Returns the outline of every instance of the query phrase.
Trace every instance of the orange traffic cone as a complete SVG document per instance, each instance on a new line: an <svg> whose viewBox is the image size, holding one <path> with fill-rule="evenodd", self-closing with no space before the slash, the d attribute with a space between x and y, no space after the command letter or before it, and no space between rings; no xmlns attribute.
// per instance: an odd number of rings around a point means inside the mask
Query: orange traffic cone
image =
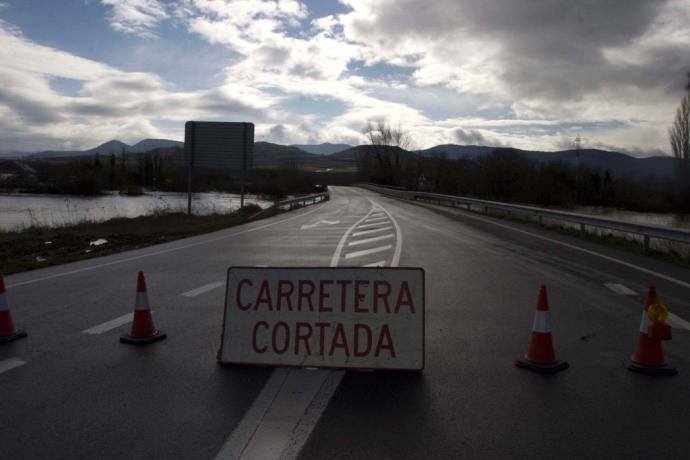
<svg viewBox="0 0 690 460"><path fill-rule="evenodd" d="M629 370L640 373L674 375L677 374L677 370L667 365L664 358L660 338L649 338L650 325L653 331L655 326L664 325L662 321L658 322L653 325L649 318L648 311L650 306L655 305L659 306L665 309L665 306L659 305L655 288L654 286L650 286L646 302L643 308L637 345L628 368ZM670 338L670 334L663 338L665 339Z"/></svg>
<svg viewBox="0 0 690 460"><path fill-rule="evenodd" d="M12 319L7 300L3 276L0 273L0 343L4 343L26 337L28 335L25 331L16 329Z"/></svg>
<svg viewBox="0 0 690 460"><path fill-rule="evenodd" d="M546 287L543 284L540 289L537 307L535 313L531 338L530 346L524 360L518 360L515 362L516 366L542 373L550 374L565 369L569 366L567 362L556 361L552 340L552 337L548 322L548 304Z"/></svg>
<svg viewBox="0 0 690 460"><path fill-rule="evenodd" d="M138 272L136 299L133 322L130 334L125 334L120 337L120 342L128 344L141 345L148 344L166 338L166 334L156 329L153 322L150 309L146 290L146 286L143 272Z"/></svg>

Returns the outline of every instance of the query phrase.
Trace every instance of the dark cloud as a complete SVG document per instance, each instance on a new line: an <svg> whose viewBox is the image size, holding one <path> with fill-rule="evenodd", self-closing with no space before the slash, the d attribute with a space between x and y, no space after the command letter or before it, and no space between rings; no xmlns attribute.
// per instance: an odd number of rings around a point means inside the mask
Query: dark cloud
<svg viewBox="0 0 690 460"><path fill-rule="evenodd" d="M689 65L690 43L684 46L664 45L653 53L653 62L639 63L627 58L618 64L605 59L604 50L630 45L649 30L668 1L630 0L510 0L437 0L420 5L418 0L380 1L376 16L369 19L360 19L352 23L352 29L360 39L393 50L411 40L428 40L430 52L459 63L463 62L463 54L454 54L454 44L470 38L499 46L499 51L491 58L502 70L498 76L517 96L556 100L576 100L611 86L628 85L643 87L674 87L682 80ZM493 48L487 45L487 54Z"/></svg>
<svg viewBox="0 0 690 460"><path fill-rule="evenodd" d="M456 140L459 144L468 145L491 146L502 146L502 143L494 139L489 139L480 132L476 130L467 130L460 128L458 128L453 131Z"/></svg>

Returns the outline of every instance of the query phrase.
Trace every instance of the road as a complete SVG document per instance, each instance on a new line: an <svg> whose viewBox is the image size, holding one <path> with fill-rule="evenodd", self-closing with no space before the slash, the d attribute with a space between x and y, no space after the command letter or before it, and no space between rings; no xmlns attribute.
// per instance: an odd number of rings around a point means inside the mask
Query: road
<svg viewBox="0 0 690 460"><path fill-rule="evenodd" d="M403 202L357 188L333 187L331 201L234 228L125 253L5 277L15 323L29 333L29 337L0 347L0 458L228 458L242 453L243 458L495 458L578 457L637 458L690 456L690 322L690 270L540 229L452 209ZM221 366L216 363L222 321L225 271L230 266L349 266L372 265L423 267L426 273L426 368L422 374L318 370L298 370ZM675 316L673 340L663 343L667 361L678 368L678 376L659 378L635 374L625 368L636 342L642 305L651 282ZM514 367L514 360L526 352L539 285L548 286L551 321L557 356L572 366L557 375L543 376ZM168 333L168 339L142 348L118 344L118 336L128 330L138 269L146 273L150 301L157 326Z"/></svg>

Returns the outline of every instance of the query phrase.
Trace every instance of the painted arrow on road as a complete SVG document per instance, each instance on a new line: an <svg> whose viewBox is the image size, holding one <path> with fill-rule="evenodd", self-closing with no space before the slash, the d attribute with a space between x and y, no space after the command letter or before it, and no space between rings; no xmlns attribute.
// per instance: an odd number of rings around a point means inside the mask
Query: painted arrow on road
<svg viewBox="0 0 690 460"><path fill-rule="evenodd" d="M311 229L317 227L321 225L334 225L340 223L339 219L335 221L324 220L320 220L312 224L306 224L301 226L301 230L307 229Z"/></svg>

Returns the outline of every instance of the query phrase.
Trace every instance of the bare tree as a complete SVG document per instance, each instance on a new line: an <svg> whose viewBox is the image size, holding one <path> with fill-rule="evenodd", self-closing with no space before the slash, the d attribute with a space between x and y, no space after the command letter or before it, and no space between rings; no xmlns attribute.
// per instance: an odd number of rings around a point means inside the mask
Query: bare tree
<svg viewBox="0 0 690 460"><path fill-rule="evenodd" d="M677 110L674 122L672 126L669 130L669 136L674 156L679 159L690 161L690 92L682 100L680 105Z"/></svg>
<svg viewBox="0 0 690 460"><path fill-rule="evenodd" d="M669 130L669 136L674 156L679 159L690 161L690 73L688 73L688 83L685 88L688 92L681 101L681 103L677 110L674 123Z"/></svg>
<svg viewBox="0 0 690 460"><path fill-rule="evenodd" d="M360 164L365 165L368 172L372 173L384 182L394 185L399 185L405 162L408 156L407 148L411 145L411 139L408 133L399 126L393 128L384 118L374 121L368 120L364 133L372 147L363 154L365 158L360 158ZM372 163L370 155L374 157Z"/></svg>

